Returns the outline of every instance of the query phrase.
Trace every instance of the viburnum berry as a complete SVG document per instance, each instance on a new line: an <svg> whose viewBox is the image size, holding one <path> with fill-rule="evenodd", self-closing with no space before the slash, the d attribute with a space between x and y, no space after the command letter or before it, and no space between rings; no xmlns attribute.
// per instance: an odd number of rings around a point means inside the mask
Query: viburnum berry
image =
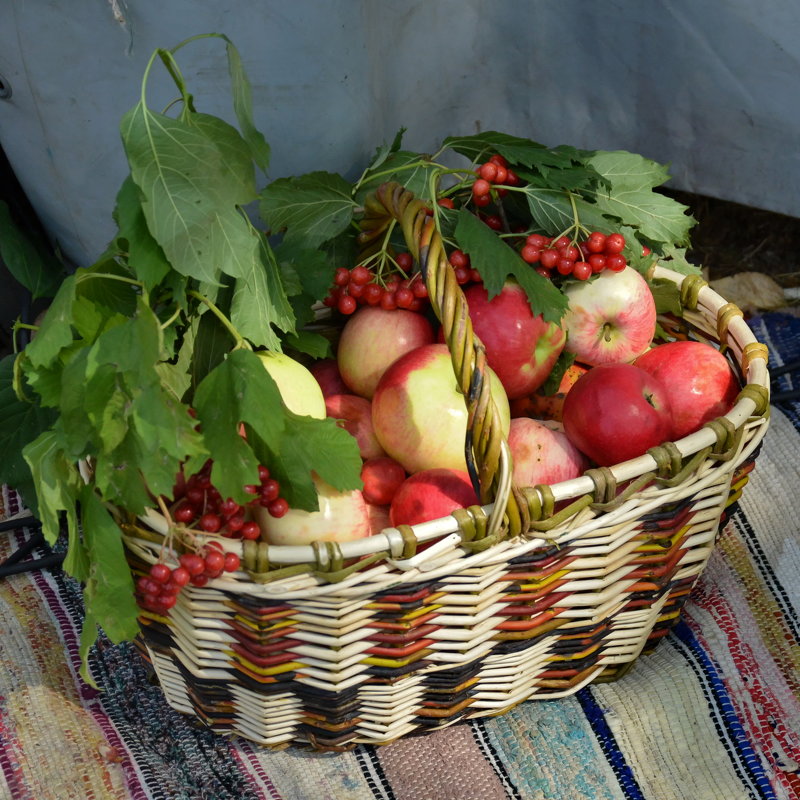
<svg viewBox="0 0 800 800"><path fill-rule="evenodd" d="M149 572L150 577L159 584L165 584L169 581L172 571L169 566L161 562L157 562L150 567Z"/></svg>
<svg viewBox="0 0 800 800"><path fill-rule="evenodd" d="M271 502L267 509L271 516L278 518L283 517L289 510L289 505L285 498L280 497Z"/></svg>
<svg viewBox="0 0 800 800"><path fill-rule="evenodd" d="M233 572L239 569L240 565L240 558L236 553L230 552L226 552L224 558L224 570L227 572Z"/></svg>
<svg viewBox="0 0 800 800"><path fill-rule="evenodd" d="M249 521L244 524L241 529L241 537L244 539L254 540L260 538L260 529L259 524L253 521Z"/></svg>
<svg viewBox="0 0 800 800"><path fill-rule="evenodd" d="M572 275L579 280L587 280L593 273L592 267L587 261L578 261L573 264Z"/></svg>
<svg viewBox="0 0 800 800"><path fill-rule="evenodd" d="M380 299L380 307L386 310L393 310L397 308L396 293L394 290L390 291L384 290L384 291Z"/></svg>
<svg viewBox="0 0 800 800"><path fill-rule="evenodd" d="M335 270L334 277L334 284L338 286L345 286L349 283L350 279L350 271L344 267L340 267Z"/></svg>
<svg viewBox="0 0 800 800"><path fill-rule="evenodd" d="M366 303L373 306L379 304L383 291L381 286L375 283L370 283L365 286L364 291L362 296Z"/></svg>
<svg viewBox="0 0 800 800"><path fill-rule="evenodd" d="M487 194L486 195L476 196L473 199L474 204L479 207L485 207L489 205L492 201L491 195Z"/></svg>
<svg viewBox="0 0 800 800"><path fill-rule="evenodd" d="M625 239L620 233L611 233L606 239L604 250L605 253L609 255L621 254L625 246Z"/></svg>
<svg viewBox="0 0 800 800"><path fill-rule="evenodd" d="M337 301L337 310L344 315L350 315L354 313L357 307L357 302L355 298L348 294L342 294Z"/></svg>
<svg viewBox="0 0 800 800"><path fill-rule="evenodd" d="M455 204L452 198L446 197L442 197L437 200L438 205L445 208L451 209L455 209Z"/></svg>
<svg viewBox="0 0 800 800"><path fill-rule="evenodd" d="M491 183L495 182L497 175L497 163L489 161L480 166L478 171L478 175L487 182Z"/></svg>
<svg viewBox="0 0 800 800"><path fill-rule="evenodd" d="M486 180L482 178L478 178L473 184L472 188L472 192L475 198L488 196L491 190L491 184Z"/></svg>
<svg viewBox="0 0 800 800"><path fill-rule="evenodd" d="M404 287L400 287L396 293L396 302L398 308L408 309L412 304L414 300L414 295L411 289Z"/></svg>
<svg viewBox="0 0 800 800"><path fill-rule="evenodd" d="M410 253L406 252L396 254L395 261L398 267L404 272L409 272L413 265L413 258Z"/></svg>
<svg viewBox="0 0 800 800"><path fill-rule="evenodd" d="M470 267L470 261L469 256L462 251L457 249L451 252L448 259L450 264L454 267Z"/></svg>

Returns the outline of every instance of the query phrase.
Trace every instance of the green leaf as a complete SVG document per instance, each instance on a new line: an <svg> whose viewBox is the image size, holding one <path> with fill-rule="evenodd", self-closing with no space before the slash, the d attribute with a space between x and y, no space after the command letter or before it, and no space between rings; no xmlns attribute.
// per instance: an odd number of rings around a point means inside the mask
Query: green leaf
<svg viewBox="0 0 800 800"><path fill-rule="evenodd" d="M563 376L575 360L575 354L562 350L552 369L547 378L538 391L540 393L546 396L553 396L558 390Z"/></svg>
<svg viewBox="0 0 800 800"><path fill-rule="evenodd" d="M138 611L134 596L133 578L125 556L119 528L110 514L91 487L87 485L83 489L80 497L83 533L90 566L83 590L86 613L81 637L80 650L84 678L88 675L88 653L97 636L96 625L100 626L112 642L117 643L135 638L139 630L137 622Z"/></svg>
<svg viewBox="0 0 800 800"><path fill-rule="evenodd" d="M280 394L275 383L256 354L248 350L236 350L209 372L197 388L195 395L195 406L204 434L204 441L214 461L212 480L224 497L231 497L242 503L247 499L243 487L254 482L257 476L258 458L249 445L238 433L239 423L244 421L249 429L267 443L279 440L283 429L285 413Z"/></svg>
<svg viewBox="0 0 800 800"><path fill-rule="evenodd" d="M321 250L309 247L302 242L294 240L290 241L284 240L275 248L274 255L282 275L289 273L297 278L300 290L310 298L308 305L325 297L331 285L335 269L332 265L329 254Z"/></svg>
<svg viewBox="0 0 800 800"><path fill-rule="evenodd" d="M269 145L262 134L255 127L253 120L252 91L250 82L243 67L239 51L227 37L223 37L226 42L228 66L232 89L234 110L244 139L247 143L254 161L265 172L268 168L271 154Z"/></svg>
<svg viewBox="0 0 800 800"><path fill-rule="evenodd" d="M372 175L373 169L367 172L356 195L356 201L361 205L369 193L375 191L383 182L396 181L404 186L417 197L424 200L430 200L430 191L429 182L430 170L438 168L430 159L408 151L400 151L387 156L384 162L380 164L379 174Z"/></svg>
<svg viewBox="0 0 800 800"><path fill-rule="evenodd" d="M671 280L667 278L661 278L655 277L648 281L652 293L655 301L657 314L671 313L680 317L683 313L680 290L678 286Z"/></svg>
<svg viewBox="0 0 800 800"><path fill-rule="evenodd" d="M485 288L490 299L499 294L508 278L513 276L525 290L534 315L542 315L547 322L559 322L567 308L566 298L553 283L537 273L527 264L486 225L465 209L460 209L455 237L460 248L470 256L472 266L480 272Z"/></svg>
<svg viewBox="0 0 800 800"><path fill-rule="evenodd" d="M558 189L541 188L533 185L526 185L523 190L528 202L529 211L540 232L553 235L569 228L574 222L574 214L576 211L579 223L590 229L609 233L616 229L615 223L604 217L599 208L573 193L572 199L575 203L575 212L568 192Z"/></svg>
<svg viewBox="0 0 800 800"><path fill-rule="evenodd" d="M62 439L57 430L46 430L23 448L22 453L30 468L36 491L38 506L38 518L42 525L42 532L49 543L54 545L59 535L59 512L74 509L81 481L76 465L70 458L66 457Z"/></svg>
<svg viewBox="0 0 800 800"><path fill-rule="evenodd" d="M643 236L653 241L683 245L688 243L689 232L695 221L692 217L686 214L687 207L664 195L654 192L653 188L665 182L669 175L666 167L642 156L624 151L599 152L591 157L590 164L610 183L610 188L599 187L592 192L596 203L601 212L618 218L624 223L638 228Z"/></svg>
<svg viewBox="0 0 800 800"><path fill-rule="evenodd" d="M239 207L254 199L254 174L249 148L235 129L217 118L191 113L186 120L177 120L153 112L140 102L124 116L121 127L123 142L131 169L131 176L143 195L142 206L149 230L163 250L174 269L183 275L211 282L216 282L220 271L235 277L245 277L258 257L258 243Z"/></svg>
<svg viewBox="0 0 800 800"><path fill-rule="evenodd" d="M294 313L286 295L274 254L266 241L262 237L261 246L261 261L256 264L248 275L236 281L231 308L231 322L243 337L247 338L257 347L263 346L275 350L281 349L280 340L273 327L283 332L293 332L295 325Z"/></svg>
<svg viewBox="0 0 800 800"><path fill-rule="evenodd" d="M271 472L280 483L283 493L291 507L307 511L319 510L319 504L312 474L316 473L324 481L340 491L348 491L363 488L360 473L362 462L355 438L337 425L333 418L319 419L303 417L287 412L286 427L280 439L268 445L271 453L268 463Z"/></svg>
<svg viewBox="0 0 800 800"><path fill-rule="evenodd" d="M196 336L190 369L192 385L195 389L210 372L225 359L233 344L231 335L214 314L210 312L205 312L196 323L197 327Z"/></svg>
<svg viewBox="0 0 800 800"><path fill-rule="evenodd" d="M291 334L287 336L285 341L287 346L301 353L307 354L315 359L319 359L331 356L331 342L321 334L306 330L300 330L295 334Z"/></svg>
<svg viewBox="0 0 800 800"><path fill-rule="evenodd" d="M127 260L137 278L142 281L147 289L152 289L164 279L170 270L170 265L163 251L149 231L142 207L140 190L129 175L123 183L117 195L114 216L119 227L119 236L127 242Z"/></svg>
<svg viewBox="0 0 800 800"><path fill-rule="evenodd" d="M659 247L660 256L658 260L663 266L682 274L688 275L695 274L701 274L702 270L697 265L693 264L687 260L686 255L687 249L669 244L664 244Z"/></svg>
<svg viewBox="0 0 800 800"><path fill-rule="evenodd" d="M267 186L261 193L260 212L274 233L287 228L287 238L296 241L301 241L308 247L314 248L336 236L347 228L352 220L355 204L351 197L351 185L338 174L323 172L313 172L302 176L278 179Z"/></svg>
<svg viewBox="0 0 800 800"><path fill-rule="evenodd" d="M473 136L449 137L444 140L443 145L465 156L475 163L488 159L491 155L498 153L512 163L522 165L530 168L539 167L566 168L572 165L576 151L571 148L549 149L544 145L531 140L495 131L487 131Z"/></svg>
<svg viewBox="0 0 800 800"><path fill-rule="evenodd" d="M23 448L51 426L57 415L53 410L44 408L33 402L26 402L18 398L13 386L15 356L9 355L0 361L0 450L3 454L0 464L0 482L16 489L21 493L26 503L36 515L36 498L33 480L30 468L22 454Z"/></svg>
<svg viewBox="0 0 800 800"><path fill-rule="evenodd" d="M103 313L107 315L114 313L127 317L134 313L139 295L139 287L129 281L136 279L126 265L120 263L113 257L107 256L89 267L76 270L76 280L75 295L88 301L104 310Z"/></svg>
<svg viewBox="0 0 800 800"><path fill-rule="evenodd" d="M30 291L32 298L51 297L55 294L63 278L64 268L52 252L40 240L30 238L13 222L8 205L0 199L0 258L14 278L24 287Z"/></svg>
<svg viewBox="0 0 800 800"><path fill-rule="evenodd" d="M28 344L25 351L33 367L47 367L52 365L56 360L61 350L71 344L73 340L73 334L71 326L72 316L72 308L75 298L75 275L65 279L47 311L35 338Z"/></svg>

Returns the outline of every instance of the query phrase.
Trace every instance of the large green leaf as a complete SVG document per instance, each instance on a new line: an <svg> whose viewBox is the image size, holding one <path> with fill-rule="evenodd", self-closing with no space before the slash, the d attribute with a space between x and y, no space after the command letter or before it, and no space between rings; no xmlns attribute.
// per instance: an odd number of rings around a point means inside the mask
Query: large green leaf
<svg viewBox="0 0 800 800"><path fill-rule="evenodd" d="M590 157L590 164L608 181L609 187L601 186L587 193L593 196L598 208L602 213L619 218L623 223L637 228L643 236L653 241L683 245L688 244L689 232L695 221L687 212L687 207L664 195L653 191L654 187L663 184L669 177L666 167L642 156L624 151L611 152L600 152Z"/></svg>
<svg viewBox="0 0 800 800"><path fill-rule="evenodd" d="M263 217L274 233L287 228L287 238L303 242L306 247L317 247L345 230L352 220L355 204L351 197L351 185L338 174L325 172L312 172L300 177L282 178L271 183L261 193L260 209Z"/></svg>
<svg viewBox="0 0 800 800"><path fill-rule="evenodd" d="M73 333L71 325L72 317L72 308L75 298L75 275L68 277L64 280L47 312L35 337L26 348L26 355L34 367L49 367L56 361L61 350L71 344L73 340Z"/></svg>
<svg viewBox="0 0 800 800"><path fill-rule="evenodd" d="M251 85L244 69L239 51L227 37L223 37L226 43L229 73L231 80L234 110L244 139L247 143L253 159L262 170L266 171L269 165L271 152L270 147L263 135L255 127L253 120L252 91Z"/></svg>
<svg viewBox="0 0 800 800"><path fill-rule="evenodd" d="M141 192L129 175L123 182L116 199L115 217L119 227L119 236L126 241L128 254L127 260L137 278L143 282L147 288L151 289L164 279L171 267L163 251L148 229L141 203Z"/></svg>
<svg viewBox="0 0 800 800"><path fill-rule="evenodd" d="M8 205L0 199L0 258L14 278L31 293L33 299L54 296L63 278L64 270L63 266L42 240L28 236L13 222Z"/></svg>
<svg viewBox="0 0 800 800"><path fill-rule="evenodd" d="M525 290L533 313L542 316L547 322L558 322L566 311L567 303L566 299L553 283L537 273L527 264L487 226L463 208L458 214L455 237L460 248L470 255L472 266L480 272L484 286L490 299L499 294L508 277L514 277Z"/></svg>
<svg viewBox="0 0 800 800"><path fill-rule="evenodd" d="M182 274L201 280L216 281L220 271L235 277L245 277L258 259L258 240L239 208L255 198L254 173L249 148L236 130L217 118L199 114L190 114L179 120L152 111L141 102L124 116L121 127L122 136L133 179L143 195L142 207L149 231L162 248L173 268Z"/></svg>
<svg viewBox="0 0 800 800"><path fill-rule="evenodd" d="M261 260L253 265L252 269L248 275L236 281L231 307L231 321L241 335L248 339L256 346L262 346L275 350L281 350L280 340L275 329L286 333L294 331L295 320L293 311L281 281L280 273L273 252L263 237L261 243Z"/></svg>
<svg viewBox="0 0 800 800"><path fill-rule="evenodd" d="M0 361L0 450L3 454L0 464L0 482L18 490L34 513L36 513L36 498L30 468L22 455L23 448L51 426L57 415L55 411L40 407L37 403L20 400L14 389L14 368L15 356L9 355Z"/></svg>

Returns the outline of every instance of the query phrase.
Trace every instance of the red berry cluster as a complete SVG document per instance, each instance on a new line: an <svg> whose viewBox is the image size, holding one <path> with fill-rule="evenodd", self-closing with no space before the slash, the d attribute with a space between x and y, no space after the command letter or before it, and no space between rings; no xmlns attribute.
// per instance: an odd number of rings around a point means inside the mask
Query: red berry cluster
<svg viewBox="0 0 800 800"><path fill-rule="evenodd" d="M483 207L488 205L492 202L491 192L494 187L499 196L503 196L507 192L502 186L513 186L519 184L519 178L513 171L508 168L508 164L505 158L498 154L490 156L488 161L480 165L476 173L477 177L472 186L473 201L477 207Z"/></svg>
<svg viewBox="0 0 800 800"><path fill-rule="evenodd" d="M521 257L529 264L539 264L535 270L546 277L551 277L554 271L563 276L571 276L579 280L586 280L593 275L607 269L616 272L623 270L627 264L626 257L622 255L626 242L623 234L613 233L608 235L595 231L584 241L575 243L565 236L561 236L555 239L538 234L528 236L520 252Z"/></svg>
<svg viewBox="0 0 800 800"><path fill-rule="evenodd" d="M479 272L471 266L470 258L467 254L460 250L453 250L447 259L453 268L458 285L463 285L469 283L478 283L482 282L482 278Z"/></svg>
<svg viewBox="0 0 800 800"><path fill-rule="evenodd" d="M245 491L254 498L244 506L229 498L223 500L220 493L213 485L210 478L211 464L210 459L198 473L191 476L186 482L181 501L172 512L173 518L181 524L196 527L207 533L216 533L229 538L258 539L260 535L260 528L257 522L246 520L246 506L262 505L273 517L282 517L289 511L289 504L280 494L280 484L271 477L269 470L261 464L258 469L259 483L245 486Z"/></svg>
<svg viewBox="0 0 800 800"><path fill-rule="evenodd" d="M164 614L175 605L180 590L188 584L199 587L207 584L210 579L218 577L224 572L235 572L240 567L240 558L235 552L224 553L218 542L212 542L203 548L203 555L196 553L187 553L179 556L179 566L172 568L160 561L151 566L147 575L141 576L136 583L136 594L139 605L146 610Z"/></svg>
<svg viewBox="0 0 800 800"><path fill-rule="evenodd" d="M383 281L379 281L376 275L363 264L349 270L345 267L337 268L334 275L334 283L323 302L327 307L335 308L344 315L350 315L361 305L379 306L387 311L399 308L415 311L421 310L428 295L427 288L419 271L405 278L396 273ZM408 252L396 255L395 261L400 270L408 275L413 265L413 259Z"/></svg>

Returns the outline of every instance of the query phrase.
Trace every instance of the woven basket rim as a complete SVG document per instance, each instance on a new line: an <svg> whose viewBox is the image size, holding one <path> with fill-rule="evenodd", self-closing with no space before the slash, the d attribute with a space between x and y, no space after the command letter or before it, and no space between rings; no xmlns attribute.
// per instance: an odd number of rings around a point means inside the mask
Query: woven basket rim
<svg viewBox="0 0 800 800"><path fill-rule="evenodd" d="M361 539L338 543L339 552L344 559L362 558L377 553L390 553L389 558L398 558L403 551L405 543L400 529L388 526L382 531ZM421 555L427 560L457 545L460 540L457 520L451 515L410 527L419 544L439 539ZM725 337L741 368L745 346L758 342L739 309L736 313L727 315ZM270 561L276 564L289 565L318 562L321 542L310 545L269 545ZM632 480L656 469L658 465L652 455L645 454L608 468L613 478L620 483ZM580 477L548 486L556 502L592 493L597 489L593 480L585 473ZM689 457L717 443L717 436L711 428L705 427L674 442L682 458ZM718 320L720 310L731 311L731 304L703 282L697 293L697 307L702 315ZM758 351L746 364L745 385L758 385L769 391L769 377L766 354ZM745 396L738 399L733 408L719 419L725 419L738 430L747 424L759 407L753 397ZM137 518L161 536L168 535L169 521L154 508L149 508ZM501 452L500 466L501 484L510 486L510 454L506 443ZM654 277L669 279L679 287L690 277L658 265ZM219 541L227 549L241 549L243 542L200 532L206 539ZM482 506L485 513L491 516L498 502L503 502L502 491L494 502ZM413 557L406 566L415 566ZM541 490L530 486L541 495Z"/></svg>

